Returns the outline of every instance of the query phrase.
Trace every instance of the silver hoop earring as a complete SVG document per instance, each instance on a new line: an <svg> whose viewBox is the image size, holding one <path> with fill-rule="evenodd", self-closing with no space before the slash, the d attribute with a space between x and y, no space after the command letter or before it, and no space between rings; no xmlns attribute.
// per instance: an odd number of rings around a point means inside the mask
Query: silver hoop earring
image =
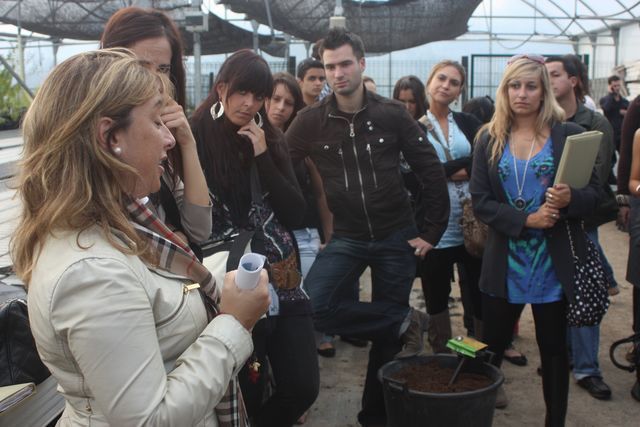
<svg viewBox="0 0 640 427"><path fill-rule="evenodd" d="M219 101L212 105L212 106L210 110L211 115L214 120L218 119L224 115L224 108L223 104Z"/></svg>
<svg viewBox="0 0 640 427"><path fill-rule="evenodd" d="M256 122L257 126L260 128L262 128L263 124L263 120L261 115L258 111L256 114L258 118L258 119L257 123L254 116L254 122Z"/></svg>
<svg viewBox="0 0 640 427"><path fill-rule="evenodd" d="M113 152L116 156L120 156L122 153L122 148L120 147L115 147L113 148Z"/></svg>

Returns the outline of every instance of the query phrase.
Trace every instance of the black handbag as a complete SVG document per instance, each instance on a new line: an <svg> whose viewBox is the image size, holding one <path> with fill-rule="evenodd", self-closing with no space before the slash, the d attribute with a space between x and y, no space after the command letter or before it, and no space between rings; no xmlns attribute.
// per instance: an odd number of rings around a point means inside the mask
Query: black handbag
<svg viewBox="0 0 640 427"><path fill-rule="evenodd" d="M6 301L0 305L0 386L32 382L38 384L50 376L50 372L42 362L37 352L35 343L31 331L28 318L27 304L24 299L17 298Z"/></svg>
<svg viewBox="0 0 640 427"><path fill-rule="evenodd" d="M601 322L609 306L608 283L600 256L596 245L586 235L582 226L580 229L586 245L586 255L582 261L578 256L575 243L568 222L566 226L574 264L574 301L568 304L566 316L568 326L575 327L595 326Z"/></svg>

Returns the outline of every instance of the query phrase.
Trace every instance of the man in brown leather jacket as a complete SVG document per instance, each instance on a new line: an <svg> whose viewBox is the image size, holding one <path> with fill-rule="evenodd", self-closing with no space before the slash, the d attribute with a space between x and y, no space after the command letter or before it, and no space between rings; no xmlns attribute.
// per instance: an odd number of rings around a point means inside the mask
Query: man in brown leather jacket
<svg viewBox="0 0 640 427"><path fill-rule="evenodd" d="M426 326L427 314L409 308L409 295L415 275L416 257L422 257L437 244L447 226L449 211L449 199L444 171L435 151L416 122L406 111L402 104L366 91L361 78L365 69L364 46L358 36L343 29L333 29L324 40L320 53L333 94L299 112L285 135L294 165L309 156L320 172L329 207L333 214L333 235L326 247L318 255L303 285L311 297L317 330L371 340L372 344L359 421L364 425L385 425L386 419L381 386L376 377L378 368L394 357L411 357L423 349L422 332ZM399 167L399 156L401 152L421 181L424 199L429 207L419 232L414 220L407 191L404 186ZM353 298L352 287L367 266L371 267L372 285L372 302L360 302Z"/></svg>

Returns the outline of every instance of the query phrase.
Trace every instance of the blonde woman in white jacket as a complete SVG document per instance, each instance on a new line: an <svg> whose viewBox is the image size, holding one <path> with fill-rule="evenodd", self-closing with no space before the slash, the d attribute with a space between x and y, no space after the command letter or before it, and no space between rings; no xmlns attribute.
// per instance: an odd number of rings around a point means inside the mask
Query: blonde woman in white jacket
<svg viewBox="0 0 640 427"><path fill-rule="evenodd" d="M233 284L234 273L227 274L224 284L216 284L207 270L197 261L189 248L145 208L143 197L159 189L166 153L176 142L159 117L168 99L168 83L145 63L123 48L78 54L56 67L41 87L24 121L24 158L18 187L24 210L11 247L15 270L27 285L31 328L41 357L54 376L67 403L58 426L133 426L244 425L243 404L237 393L235 375L252 353L250 330L269 305L265 272L254 291L241 291Z"/></svg>

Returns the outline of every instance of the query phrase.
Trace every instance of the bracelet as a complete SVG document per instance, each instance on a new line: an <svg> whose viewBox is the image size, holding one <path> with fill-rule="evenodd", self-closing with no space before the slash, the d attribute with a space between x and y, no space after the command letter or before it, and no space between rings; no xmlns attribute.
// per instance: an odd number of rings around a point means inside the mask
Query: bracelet
<svg viewBox="0 0 640 427"><path fill-rule="evenodd" d="M624 207L629 206L629 195L623 194L620 194L616 195L616 201L619 207Z"/></svg>

